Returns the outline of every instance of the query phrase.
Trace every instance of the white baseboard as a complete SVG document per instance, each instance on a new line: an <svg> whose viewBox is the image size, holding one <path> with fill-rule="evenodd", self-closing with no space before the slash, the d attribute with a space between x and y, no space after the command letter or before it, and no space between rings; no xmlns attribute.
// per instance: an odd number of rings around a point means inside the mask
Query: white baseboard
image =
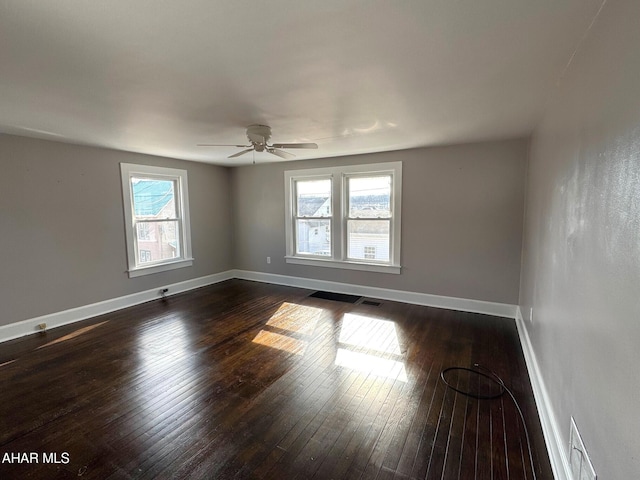
<svg viewBox="0 0 640 480"><path fill-rule="evenodd" d="M46 323L49 329L76 322L124 308L147 302L159 298L160 288L168 288L167 296L173 295L233 278L231 270L219 273L197 278L128 295L54 313L9 324L0 327L0 342L6 341L32 334L37 333L39 324Z"/></svg>
<svg viewBox="0 0 640 480"><path fill-rule="evenodd" d="M283 275L241 270L233 270L235 278L310 289L330 291L414 304L497 316L515 318L517 305L514 305L451 297L373 287Z"/></svg>
<svg viewBox="0 0 640 480"><path fill-rule="evenodd" d="M569 461L562 437L561 430L556 418L536 357L520 307L516 308L516 324L535 399L552 468L556 480L571 480L572 476Z"/></svg>
<svg viewBox="0 0 640 480"><path fill-rule="evenodd" d="M434 295L327 281L306 278L240 270L231 270L156 288L63 311L0 326L0 343L27 335L37 333L39 324L46 323L48 329L72 323L159 298L159 288L168 288L168 296L235 278L316 290L325 290L414 304L511 318L515 318L517 306L513 305Z"/></svg>

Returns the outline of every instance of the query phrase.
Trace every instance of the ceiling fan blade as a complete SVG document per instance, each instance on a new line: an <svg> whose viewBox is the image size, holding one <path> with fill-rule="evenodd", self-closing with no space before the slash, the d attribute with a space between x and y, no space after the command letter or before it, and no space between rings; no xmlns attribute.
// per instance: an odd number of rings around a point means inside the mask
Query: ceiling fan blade
<svg viewBox="0 0 640 480"><path fill-rule="evenodd" d="M231 147L244 148L251 147L251 145L247 145L229 144L197 144L197 146L212 147Z"/></svg>
<svg viewBox="0 0 640 480"><path fill-rule="evenodd" d="M285 159L292 159L296 156L292 154L284 151L283 150L279 150L275 148L269 148L266 150L270 153L278 156Z"/></svg>
<svg viewBox="0 0 640 480"><path fill-rule="evenodd" d="M317 149L318 145L315 143L274 143L272 146L275 148L291 148L312 149Z"/></svg>
<svg viewBox="0 0 640 480"><path fill-rule="evenodd" d="M254 150L253 148L249 148L245 150L244 150L232 155L231 155L226 158L233 158L238 157Z"/></svg>

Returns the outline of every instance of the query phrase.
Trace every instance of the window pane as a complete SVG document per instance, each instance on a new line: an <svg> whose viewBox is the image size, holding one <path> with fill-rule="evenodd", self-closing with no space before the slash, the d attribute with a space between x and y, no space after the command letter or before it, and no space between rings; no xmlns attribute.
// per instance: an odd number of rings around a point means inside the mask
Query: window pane
<svg viewBox="0 0 640 480"><path fill-rule="evenodd" d="M386 175L382 176L360 177L351 177L348 179L349 211L349 217L354 218L387 218L391 217L391 175Z"/></svg>
<svg viewBox="0 0 640 480"><path fill-rule="evenodd" d="M323 256L331 256L331 239L330 220L314 220L296 219L296 253Z"/></svg>
<svg viewBox="0 0 640 480"><path fill-rule="evenodd" d="M146 233L148 233L148 239L142 239L138 235L138 263L145 263L171 259L180 257L179 233L179 228L178 221L161 221L157 222L146 222L143 224L136 224L138 228L143 225Z"/></svg>
<svg viewBox="0 0 640 480"><path fill-rule="evenodd" d="M318 217L331 216L331 179L324 179L322 180L304 180L296 181L296 206L297 216Z"/></svg>
<svg viewBox="0 0 640 480"><path fill-rule="evenodd" d="M372 260L384 262L388 262L390 258L390 220L349 220L347 223L347 240L348 258L360 260Z"/></svg>
<svg viewBox="0 0 640 480"><path fill-rule="evenodd" d="M162 180L131 177L134 208L135 216L139 218L156 218L160 219L173 218L177 218L175 200L176 182L172 180Z"/></svg>

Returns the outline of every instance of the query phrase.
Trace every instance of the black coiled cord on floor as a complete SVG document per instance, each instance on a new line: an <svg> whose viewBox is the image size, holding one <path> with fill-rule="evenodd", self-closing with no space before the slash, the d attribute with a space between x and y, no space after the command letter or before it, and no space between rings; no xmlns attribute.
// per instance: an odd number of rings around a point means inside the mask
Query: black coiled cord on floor
<svg viewBox="0 0 640 480"><path fill-rule="evenodd" d="M463 395L480 400L486 400L495 399L503 396L505 392L510 396L519 414L520 418L525 434L533 479L537 480L537 478L534 466L530 440L528 431L522 411L513 393L505 384L501 377L490 369L476 363L471 367L448 367L441 371L440 377L447 387ZM485 395L462 390L448 382L446 378L446 374L452 371L463 371L470 372L488 379L499 386L499 392Z"/></svg>

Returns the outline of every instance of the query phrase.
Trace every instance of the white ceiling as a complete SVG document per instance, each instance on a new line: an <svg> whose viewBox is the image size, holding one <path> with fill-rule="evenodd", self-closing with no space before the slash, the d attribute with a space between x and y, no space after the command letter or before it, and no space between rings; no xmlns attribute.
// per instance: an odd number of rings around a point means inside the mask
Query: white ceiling
<svg viewBox="0 0 640 480"><path fill-rule="evenodd" d="M99 0L0 0L0 132L227 165L251 163L251 154L230 161L225 158L240 149L196 147L198 143L246 143L245 127L256 122L271 125L273 142L315 141L319 150L291 150L302 159L526 136L533 130L554 87L603 0L325 0L321 1ZM277 157L260 152L255 161L282 161Z"/></svg>

